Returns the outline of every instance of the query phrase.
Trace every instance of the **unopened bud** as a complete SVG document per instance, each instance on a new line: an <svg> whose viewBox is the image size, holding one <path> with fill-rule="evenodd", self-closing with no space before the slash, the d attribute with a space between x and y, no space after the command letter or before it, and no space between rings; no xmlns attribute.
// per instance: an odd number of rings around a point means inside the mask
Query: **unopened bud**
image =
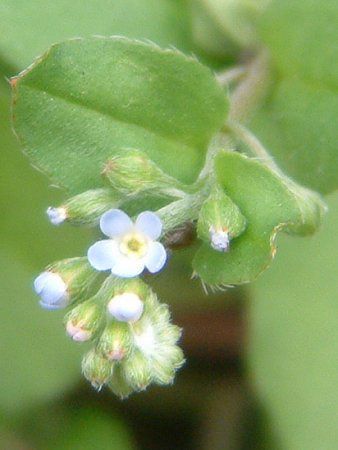
<svg viewBox="0 0 338 450"><path fill-rule="evenodd" d="M152 359L151 362L153 381L158 384L165 385L173 383L177 368L178 369L184 364L185 360L183 352L176 344L172 346L167 346L166 352L156 354Z"/></svg>
<svg viewBox="0 0 338 450"><path fill-rule="evenodd" d="M101 321L102 315L102 307L93 300L89 300L85 302L80 304L70 311L65 318L66 330L69 336L75 341L82 342L90 340L94 335L98 329Z"/></svg>
<svg viewBox="0 0 338 450"><path fill-rule="evenodd" d="M228 251L230 243L230 239L237 237L245 230L246 224L246 220L235 203L218 187L215 187L208 199L204 202L200 211L197 228L198 237L207 242L216 250L222 252Z"/></svg>
<svg viewBox="0 0 338 450"><path fill-rule="evenodd" d="M107 306L109 313L117 320L123 322L134 322L140 319L141 315L142 316L144 305L142 301L136 293L130 292L125 292L121 294L114 296L109 302Z"/></svg>
<svg viewBox="0 0 338 450"><path fill-rule="evenodd" d="M107 325L100 338L98 345L98 350L108 359L114 361L120 361L125 358L130 354L132 344L130 328L128 324L123 322L112 322Z"/></svg>
<svg viewBox="0 0 338 450"><path fill-rule="evenodd" d="M149 158L147 154L139 150L131 149L126 149L119 154L111 158L106 164L102 173L109 181L112 186L118 191L126 195L132 195L141 192L151 191L155 194L161 194L166 191L168 195L177 195L177 190L182 189L182 185L178 181L166 174Z"/></svg>
<svg viewBox="0 0 338 450"><path fill-rule="evenodd" d="M93 225L98 223L102 214L110 209L119 206L119 199L116 193L111 188L102 188L100 189L92 189L77 195L69 199L60 207L49 207L47 210L47 214L52 224L58 225L65 221L67 221L73 225Z"/></svg>
<svg viewBox="0 0 338 450"><path fill-rule="evenodd" d="M150 383L152 379L151 368L148 359L140 350L136 349L132 353L127 359L122 361L121 365L122 371L123 376L127 384L137 391L143 390L147 388Z"/></svg>
<svg viewBox="0 0 338 450"><path fill-rule="evenodd" d="M40 305L46 309L52 310L64 308L68 304L69 300L69 295L67 291L67 286L59 274L47 271L45 271L36 278L34 282L34 288L36 292L41 298Z"/></svg>
<svg viewBox="0 0 338 450"><path fill-rule="evenodd" d="M109 388L111 389L113 393L122 399L128 398L130 394L133 393L134 389L127 383L123 374L123 371L120 365L116 365L114 368L114 372L112 377L108 384Z"/></svg>
<svg viewBox="0 0 338 450"><path fill-rule="evenodd" d="M112 362L103 357L103 356L94 349L87 353L84 357L82 361L82 369L83 373L86 378L92 385L95 389L100 390L104 384L108 383L112 376L113 370L113 366Z"/></svg>
<svg viewBox="0 0 338 450"><path fill-rule="evenodd" d="M96 278L97 274L88 263L87 258L73 258L57 262L51 265L41 274L34 280L34 288L36 292L41 298L40 305L47 309L58 309L64 307L87 290Z"/></svg>

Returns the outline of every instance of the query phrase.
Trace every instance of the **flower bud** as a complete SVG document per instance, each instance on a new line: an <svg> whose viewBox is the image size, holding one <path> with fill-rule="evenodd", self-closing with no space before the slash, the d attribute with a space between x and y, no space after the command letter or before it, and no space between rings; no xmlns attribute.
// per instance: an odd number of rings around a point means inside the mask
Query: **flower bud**
<svg viewBox="0 0 338 450"><path fill-rule="evenodd" d="M120 365L116 365L114 368L114 373L111 379L108 384L109 388L111 389L113 393L122 399L128 398L130 394L133 393L134 389L126 382L122 369Z"/></svg>
<svg viewBox="0 0 338 450"><path fill-rule="evenodd" d="M40 305L47 309L58 309L63 308L87 291L90 287L96 278L97 274L88 263L87 258L73 258L57 262L51 265L41 274L34 280L34 288L36 292L41 298Z"/></svg>
<svg viewBox="0 0 338 450"><path fill-rule="evenodd" d="M107 325L100 338L98 345L98 350L108 359L114 361L120 361L124 358L128 357L130 353L132 344L130 328L128 324L123 322L112 322Z"/></svg>
<svg viewBox="0 0 338 450"><path fill-rule="evenodd" d="M118 191L126 195L136 194L142 192L150 191L154 194L166 192L170 195L176 196L178 190L183 187L177 180L166 174L149 158L147 154L139 150L131 149L124 149L121 153L114 156L107 162L102 173L109 181L112 186Z"/></svg>
<svg viewBox="0 0 338 450"><path fill-rule="evenodd" d="M148 359L140 350L136 349L132 353L129 357L121 362L121 371L125 380L127 384L135 390L138 391L146 389L150 383L152 379L151 368Z"/></svg>
<svg viewBox="0 0 338 450"><path fill-rule="evenodd" d="M109 313L117 320L123 322L134 322L140 319L141 315L142 316L144 305L138 295L132 292L125 292L119 295L115 295L109 302L107 306Z"/></svg>
<svg viewBox="0 0 338 450"><path fill-rule="evenodd" d="M40 305L46 309L52 310L64 308L68 303L69 299L69 295L67 291L67 286L59 274L47 271L45 271L36 278L34 282L34 288L36 292L41 298Z"/></svg>
<svg viewBox="0 0 338 450"><path fill-rule="evenodd" d="M184 364L185 360L183 351L176 345L166 347L166 351L160 352L153 357L151 361L152 375L153 381L157 384L163 385L167 385L173 383L177 368L178 369Z"/></svg>
<svg viewBox="0 0 338 450"><path fill-rule="evenodd" d="M80 304L73 309L66 315L65 320L66 326L66 330L69 336L75 341L82 342L90 340L94 335L98 329L101 321L102 315L102 307L93 300L89 300L85 302Z"/></svg>
<svg viewBox="0 0 338 450"><path fill-rule="evenodd" d="M246 220L235 203L218 187L215 187L211 193L208 199L204 202L200 211L197 227L197 233L199 238L207 242L216 250L222 252L228 251L230 243L230 239L239 236L245 230L246 224Z"/></svg>
<svg viewBox="0 0 338 450"><path fill-rule="evenodd" d="M88 381L90 381L93 387L98 390L101 390L102 386L108 382L112 376L113 372L113 364L105 358L99 353L95 349L91 349L84 357L82 361L82 370L84 375Z"/></svg>
<svg viewBox="0 0 338 450"><path fill-rule="evenodd" d="M69 199L60 207L49 207L47 210L47 214L51 223L55 225L58 225L65 221L67 221L73 225L93 225L98 223L102 214L110 209L119 206L119 199L116 193L112 189L106 188L102 188L100 189L92 189L77 195Z"/></svg>

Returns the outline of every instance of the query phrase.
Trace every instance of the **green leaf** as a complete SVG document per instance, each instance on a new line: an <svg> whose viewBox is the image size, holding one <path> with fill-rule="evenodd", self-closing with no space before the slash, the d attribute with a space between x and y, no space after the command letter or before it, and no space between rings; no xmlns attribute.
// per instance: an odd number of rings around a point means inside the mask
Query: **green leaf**
<svg viewBox="0 0 338 450"><path fill-rule="evenodd" d="M88 3L81 0L60 0L56 1L46 0L2 0L0 4L1 30L0 55L12 66L22 69L28 65L36 55L43 53L53 43L66 39L77 37L89 37L93 35L123 35L131 38L148 39L162 46L172 45L182 50L191 51L192 47L189 29L189 18L187 6L185 0L92 0Z"/></svg>
<svg viewBox="0 0 338 450"><path fill-rule="evenodd" d="M193 182L202 166L209 141L224 122L228 106L226 97L210 71L196 61L173 50L162 50L155 46L122 38L95 38L87 40L73 40L55 46L31 68L15 80L15 127L22 140L27 153L39 168L49 174L52 180L76 192L102 185L101 171L105 162L119 149L129 147L142 150L167 173L185 183Z"/></svg>
<svg viewBox="0 0 338 450"><path fill-rule="evenodd" d="M287 236L281 236L280 241L281 247L273 267L253 285L253 301L251 305L251 321L249 341L249 361L259 400L267 414L272 427L282 443L282 448L286 450L333 450L337 449L338 435L337 423L338 411L338 395L337 391L338 361L337 267L337 244L338 195L328 197L329 215L320 232L315 236L301 240L295 240Z"/></svg>
<svg viewBox="0 0 338 450"><path fill-rule="evenodd" d="M269 266L276 250L274 242L277 232L283 229L299 234L306 234L314 232L320 223L324 207L320 199L313 193L297 186L285 177L278 174L259 162L234 152L223 152L216 159L216 169L219 183L223 187L225 192L237 206L247 221L247 228L239 237L232 240L230 244L230 250L226 253L218 252L204 244L197 253L193 263L194 269L204 282L214 285L228 285L245 283L253 280L264 270Z"/></svg>
<svg viewBox="0 0 338 450"><path fill-rule="evenodd" d="M276 0L271 2L261 21L260 28L263 41L269 49L275 72L275 82L263 108L254 118L250 126L274 155L278 164L293 177L309 187L324 193L330 192L338 187L338 158L336 148L338 137L338 130L333 119L338 114L338 53L336 44L338 37L338 3L334 0L322 3L312 0L294 1L290 0L280 1Z"/></svg>

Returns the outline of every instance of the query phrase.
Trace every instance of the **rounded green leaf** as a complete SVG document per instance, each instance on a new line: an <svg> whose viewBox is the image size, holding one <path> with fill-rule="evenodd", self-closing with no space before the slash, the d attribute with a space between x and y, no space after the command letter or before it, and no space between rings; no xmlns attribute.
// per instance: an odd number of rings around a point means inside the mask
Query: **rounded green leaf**
<svg viewBox="0 0 338 450"><path fill-rule="evenodd" d="M38 60L33 66L13 80L14 90L14 122L15 128L34 164L49 175L53 181L77 192L102 185L101 172L105 163L119 148L136 148L146 152L161 169L183 182L190 183L194 181L203 163L208 143L224 122L228 107L227 99L210 71L192 58L187 57L175 50L163 50L153 45L121 38L94 38L86 40L78 39L53 46L48 53Z"/></svg>
<svg viewBox="0 0 338 450"><path fill-rule="evenodd" d="M216 158L216 169L219 183L223 187L225 192L239 208L248 223L246 229L241 235L230 242L230 250L226 253L221 253L214 250L204 244L197 253L193 263L194 269L204 282L214 285L229 285L245 283L253 280L270 265L276 250L274 242L277 232L283 229L299 234L309 234L316 230L320 222L324 207L320 199L313 193L297 186L288 179L278 174L256 160L250 159L238 153L230 152L223 152Z"/></svg>

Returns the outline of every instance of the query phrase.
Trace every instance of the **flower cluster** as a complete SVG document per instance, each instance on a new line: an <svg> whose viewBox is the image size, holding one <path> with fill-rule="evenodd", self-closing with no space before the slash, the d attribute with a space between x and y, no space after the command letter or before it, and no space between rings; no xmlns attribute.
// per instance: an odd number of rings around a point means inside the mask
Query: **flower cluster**
<svg viewBox="0 0 338 450"><path fill-rule="evenodd" d="M65 318L66 333L76 342L92 341L94 346L83 359L82 367L84 375L97 390L107 384L115 394L122 398L127 397L130 393L144 389L151 383L164 384L172 383L176 371L184 362L183 353L177 345L182 330L170 323L170 314L166 305L160 303L151 289L137 277L146 270L151 273L156 273L164 267L167 257L166 248L158 241L162 232L162 222L155 213L148 211L140 213L134 222L124 211L115 208L104 212L99 219L100 230L108 239L96 241L88 250L87 257L64 260L50 266L35 279L34 286L36 292L40 297L41 306L50 310L69 308ZM69 217L69 209L65 206L46 210L51 222L58 225ZM107 272L108 276L97 290L100 272Z"/></svg>
<svg viewBox="0 0 338 450"><path fill-rule="evenodd" d="M146 154L134 149L125 149L105 163L102 174L110 186L86 191L67 200L60 206L47 208L47 214L50 222L57 226L65 222L75 225L99 226L105 238L97 241L89 247L86 257L67 259L48 266L35 280L34 287L43 308L50 310L66 308L65 325L66 332L70 338L79 343L89 341L93 343L91 350L85 355L82 364L83 373L95 388L99 389L106 384L120 398L127 397L130 393L144 389L151 383L164 384L172 383L177 369L184 363L184 356L177 344L182 331L171 322L168 306L160 303L155 294L140 277L143 273L154 274L162 270L167 263L167 251L162 241L172 248L179 248L187 225L193 240L196 235L218 252L229 251L230 241L240 235L246 227L245 219L237 207L218 185L207 183L198 193L195 186L186 186L164 173ZM151 195L164 206L156 212L147 211L139 212L145 194ZM137 212L136 218L132 218L122 209L122 205Z"/></svg>

